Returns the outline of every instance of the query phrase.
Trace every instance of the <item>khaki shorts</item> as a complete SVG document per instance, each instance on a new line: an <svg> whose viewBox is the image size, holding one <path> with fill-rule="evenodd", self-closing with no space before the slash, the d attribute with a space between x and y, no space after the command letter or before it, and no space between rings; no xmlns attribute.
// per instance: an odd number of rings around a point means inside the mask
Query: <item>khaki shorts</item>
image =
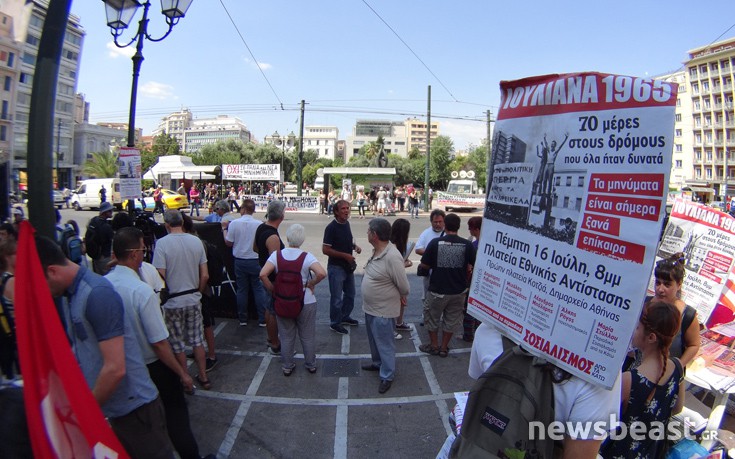
<svg viewBox="0 0 735 459"><path fill-rule="evenodd" d="M174 353L180 353L185 351L185 345L184 340L186 340L190 346L203 346L203 319L201 311L201 304L178 308L168 309L164 308L164 319L170 335L169 340Z"/></svg>
<svg viewBox="0 0 735 459"><path fill-rule="evenodd" d="M428 290L426 299L424 303L424 322L428 331L438 331L440 324L443 331L448 332L452 332L462 324L464 307L466 299L465 292L457 294L437 294Z"/></svg>

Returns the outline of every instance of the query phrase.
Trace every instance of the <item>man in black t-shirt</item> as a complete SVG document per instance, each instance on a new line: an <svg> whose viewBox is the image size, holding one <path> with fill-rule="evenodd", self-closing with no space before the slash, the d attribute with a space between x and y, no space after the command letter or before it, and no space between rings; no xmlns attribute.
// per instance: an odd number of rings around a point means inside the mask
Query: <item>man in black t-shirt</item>
<svg viewBox="0 0 735 459"><path fill-rule="evenodd" d="M352 252L361 253L361 248L355 244L348 221L350 214L350 202L343 200L338 200L333 209L335 219L325 228L323 242L323 254L329 256L327 269L330 289L330 328L338 334L347 334L348 332L343 325L357 326L359 322L349 316L354 308L355 290L354 269L356 262Z"/></svg>
<svg viewBox="0 0 735 459"><path fill-rule="evenodd" d="M420 346L420 351L443 357L448 355L448 345L455 329L462 323L464 305L466 298L465 294L473 267L475 262L476 250L470 241L457 235L461 222L460 217L455 214L447 214L444 219L445 227L445 236L431 240L421 258L421 268L426 270L431 269L428 292L424 309L424 319L431 343ZM438 339L438 333L440 324L443 332L440 346Z"/></svg>
<svg viewBox="0 0 735 459"><path fill-rule="evenodd" d="M261 224L256 230L254 241L255 246L255 250L258 254L258 259L261 269L265 264L270 255L275 251L284 249L284 245L278 233L278 228L285 216L285 202L278 200L273 200L268 203L266 215L266 222ZM280 352L280 342L278 336L277 322L272 297L270 297L270 301L265 305L265 324L268 337L268 344L272 353L277 354ZM269 277L271 282L275 282L275 272Z"/></svg>

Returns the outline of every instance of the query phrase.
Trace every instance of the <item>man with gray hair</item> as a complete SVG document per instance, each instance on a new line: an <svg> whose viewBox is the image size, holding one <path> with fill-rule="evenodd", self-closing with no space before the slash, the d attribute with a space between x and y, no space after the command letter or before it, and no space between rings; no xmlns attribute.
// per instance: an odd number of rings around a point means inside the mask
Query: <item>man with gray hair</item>
<svg viewBox="0 0 735 459"><path fill-rule="evenodd" d="M391 226L387 219L375 218L369 222L367 235L368 241L373 247L373 252L364 269L364 275L361 288L363 299L363 310L365 314L367 334L371 352L372 362L361 367L365 371L379 371L381 380L378 391L381 395L390 389L395 373L395 341L394 336L395 320L400 314L401 301L408 296L410 289L405 269L403 257L396 247L389 241Z"/></svg>
<svg viewBox="0 0 735 459"><path fill-rule="evenodd" d="M191 216L192 219L198 221L204 221L210 223L219 223L222 221L222 217L230 210L229 203L225 200L219 200L213 205L212 212L204 218L197 216Z"/></svg>
<svg viewBox="0 0 735 459"><path fill-rule="evenodd" d="M169 209L164 212L164 221L168 235L157 241L153 260L153 264L166 283L170 298L163 304L164 318L170 334L169 340L178 361L183 368L187 369L184 342L185 338L192 347L195 361L198 369L197 382L206 390L212 388L206 374L205 352L203 345L203 319L200 306L202 292L207 288L207 282L209 278L206 254L201 239L184 231L182 214L177 210Z"/></svg>
<svg viewBox="0 0 735 459"><path fill-rule="evenodd" d="M285 217L285 202L278 200L273 200L268 203L266 218L266 222L261 224L256 230L254 243L258 256L258 260L261 270L272 253L284 249L284 245L278 233L278 228ZM266 329L268 337L268 345L270 350L275 354L279 353L281 348L279 338L277 321L273 304L273 299L271 295L264 304ZM269 277L272 284L275 280L275 273L271 273Z"/></svg>

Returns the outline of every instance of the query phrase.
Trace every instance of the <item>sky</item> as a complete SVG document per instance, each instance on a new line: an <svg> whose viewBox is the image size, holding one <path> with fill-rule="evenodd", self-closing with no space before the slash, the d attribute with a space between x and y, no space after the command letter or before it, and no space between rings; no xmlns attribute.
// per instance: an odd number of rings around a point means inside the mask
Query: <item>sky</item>
<svg viewBox="0 0 735 459"><path fill-rule="evenodd" d="M148 136L165 115L188 107L196 119L227 115L239 117L259 142L275 131L299 133L299 101L306 101L304 125L337 125L340 140L351 136L356 119L402 120L411 117L426 118L430 85L432 121L440 121L440 134L451 138L457 151L481 144L486 136L486 110L497 113L500 97L499 82L544 74L589 71L651 77L681 69L689 50L735 36L735 1L715 0L698 3L680 1L578 0L500 2L489 0L326 0L302 1L194 0L186 15L163 42L145 41L138 91L136 125ZM71 8L85 30L78 89L90 104L90 122L128 122L134 47L116 48L106 22L103 2L91 0L75 0ZM157 39L168 29L157 1L151 1L148 32ZM135 33L128 29L119 40L127 44ZM134 18L135 27L143 12L141 7Z"/></svg>

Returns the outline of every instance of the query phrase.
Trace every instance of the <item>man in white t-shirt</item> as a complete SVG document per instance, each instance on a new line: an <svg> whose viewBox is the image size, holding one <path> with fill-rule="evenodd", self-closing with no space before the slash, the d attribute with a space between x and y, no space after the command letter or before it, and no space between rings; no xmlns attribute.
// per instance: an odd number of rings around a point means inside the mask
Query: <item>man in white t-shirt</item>
<svg viewBox="0 0 735 459"><path fill-rule="evenodd" d="M619 420L620 396L620 377L617 378L613 388L609 391L601 387L585 381L572 375L568 380L553 384L554 396L555 421L581 423L609 422L612 414ZM476 331L471 352L468 374L475 379L479 378L503 352L502 335L497 329L483 322ZM564 438L564 457L585 458L595 458L603 439L596 437L594 429L588 429L586 437L572 438L566 434ZM608 426L608 431L613 426Z"/></svg>
<svg viewBox="0 0 735 459"><path fill-rule="evenodd" d="M440 237L444 235L444 227L445 211L438 209L434 209L430 215L431 226L422 232L415 245L415 254L422 256L431 240ZM423 288L421 300L425 300L429 285L430 276L425 276L423 279Z"/></svg>

